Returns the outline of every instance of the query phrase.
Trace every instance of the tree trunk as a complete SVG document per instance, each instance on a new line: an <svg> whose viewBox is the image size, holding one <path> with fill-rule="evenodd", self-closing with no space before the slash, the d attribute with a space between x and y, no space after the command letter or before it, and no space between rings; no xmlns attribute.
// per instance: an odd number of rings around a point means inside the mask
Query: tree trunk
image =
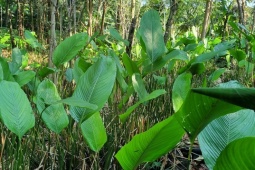
<svg viewBox="0 0 255 170"><path fill-rule="evenodd" d="M100 34L103 35L104 28L105 16L107 8L107 6L106 2L107 4L106 0L104 0L103 3L103 11L101 21L101 22L100 26L101 24L100 29Z"/></svg>
<svg viewBox="0 0 255 170"><path fill-rule="evenodd" d="M204 18L202 30L201 36L201 40L204 40L205 37L207 32L210 20L210 16L212 9L212 2L214 1L210 0L207 0L206 3L206 8Z"/></svg>
<svg viewBox="0 0 255 170"><path fill-rule="evenodd" d="M88 35L92 36L93 32L92 30L93 28L93 0L88 0L87 3L87 9L89 17L88 26Z"/></svg>
<svg viewBox="0 0 255 170"><path fill-rule="evenodd" d="M51 0L51 25L50 34L51 32L50 37L50 49L48 61L49 67L53 67L52 56L53 56L53 52L56 46L56 41L55 26L56 26L55 17L56 10L57 0Z"/></svg>
<svg viewBox="0 0 255 170"><path fill-rule="evenodd" d="M115 26L118 31L121 32L121 22L122 8L122 0L120 0L118 6L117 5L117 10L116 21Z"/></svg>
<svg viewBox="0 0 255 170"><path fill-rule="evenodd" d="M23 37L24 30L23 21L24 16L23 18L24 11L23 13L24 8L24 4L22 3L18 0L17 3L18 9L18 13L17 17L18 21L18 35L22 37Z"/></svg>
<svg viewBox="0 0 255 170"><path fill-rule="evenodd" d="M176 15L178 8L178 0L169 0L170 2L170 11L168 19L166 25L164 39L165 44L168 41L169 37L173 36L171 34L171 33L174 21L174 16Z"/></svg>
<svg viewBox="0 0 255 170"><path fill-rule="evenodd" d="M253 33L254 32L255 22L255 5L253 8L253 16L252 27L251 30L252 28L251 32Z"/></svg>
<svg viewBox="0 0 255 170"><path fill-rule="evenodd" d="M245 25L245 17L244 12L245 2L242 0L237 0L238 9L239 19L239 23L243 25Z"/></svg>
<svg viewBox="0 0 255 170"><path fill-rule="evenodd" d="M130 8L132 20L130 25L128 37L129 44L126 49L126 52L132 59L131 52L133 41L134 34L136 26L137 20L137 16L135 16L135 2L136 2L135 0L131 0L131 10Z"/></svg>

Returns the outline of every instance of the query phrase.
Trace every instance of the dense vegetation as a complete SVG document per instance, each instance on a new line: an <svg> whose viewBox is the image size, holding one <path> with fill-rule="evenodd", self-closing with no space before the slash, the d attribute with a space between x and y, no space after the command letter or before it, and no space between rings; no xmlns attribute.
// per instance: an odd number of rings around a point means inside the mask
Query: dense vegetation
<svg viewBox="0 0 255 170"><path fill-rule="evenodd" d="M254 69L255 36L253 32L255 18L250 3L243 0L231 1L195 1L176 0L162 1L153 0L147 1L97 1L61 0L38 1L1 0L0 56L0 132L1 137L0 154L1 169L164 169L202 169L237 169L255 169L255 110Z"/></svg>

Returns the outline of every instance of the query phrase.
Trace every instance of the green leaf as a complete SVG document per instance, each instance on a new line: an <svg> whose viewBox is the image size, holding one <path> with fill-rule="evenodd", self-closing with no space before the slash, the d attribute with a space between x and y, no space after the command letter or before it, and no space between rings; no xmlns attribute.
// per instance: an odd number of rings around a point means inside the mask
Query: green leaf
<svg viewBox="0 0 255 170"><path fill-rule="evenodd" d="M208 80L211 81L215 81L227 70L224 68L220 68L216 70L209 76Z"/></svg>
<svg viewBox="0 0 255 170"><path fill-rule="evenodd" d="M97 112L83 122L81 125L81 130L85 140L88 145L93 151L98 152L103 146L107 140L107 136L106 131L104 126L103 121L101 117L99 112Z"/></svg>
<svg viewBox="0 0 255 170"><path fill-rule="evenodd" d="M196 74L200 74L204 72L206 69L204 65L204 63L196 63L192 64L188 70L194 75Z"/></svg>
<svg viewBox="0 0 255 170"><path fill-rule="evenodd" d="M15 48L12 50L12 62L9 63L9 68L12 74L16 74L14 73L18 72L19 69L22 65L22 54L20 50L21 49Z"/></svg>
<svg viewBox="0 0 255 170"><path fill-rule="evenodd" d="M175 114L179 122L186 131L190 137L191 142L193 142L194 141L196 137L205 126L213 120L221 116L226 115L226 114L235 112L241 109L240 107L236 106L220 100L214 99L214 98L199 94L195 93L192 89L188 94L181 108Z"/></svg>
<svg viewBox="0 0 255 170"><path fill-rule="evenodd" d="M113 28L110 28L109 31L111 36L117 40L121 42L123 42L127 47L129 44L130 43L126 40L124 40L117 30Z"/></svg>
<svg viewBox="0 0 255 170"><path fill-rule="evenodd" d="M229 51L231 56L232 56L236 59L237 59L238 62L242 60L246 59L246 55L245 51L244 51L240 49L230 49Z"/></svg>
<svg viewBox="0 0 255 170"><path fill-rule="evenodd" d="M72 82L73 78L73 69L69 68L68 67L65 73L66 80L69 82Z"/></svg>
<svg viewBox="0 0 255 170"><path fill-rule="evenodd" d="M89 37L86 33L79 33L67 38L59 44L56 48L53 53L53 57L52 59L55 66L58 67L62 64L69 61L69 60L73 59L80 50L85 47L86 43L88 43Z"/></svg>
<svg viewBox="0 0 255 170"><path fill-rule="evenodd" d="M124 54L122 59L123 61L123 63L127 71L128 75L132 76L134 73L140 73L140 72L136 64L131 60L129 56Z"/></svg>
<svg viewBox="0 0 255 170"><path fill-rule="evenodd" d="M83 58L78 58L75 62L73 70L73 74L75 82L77 83L79 79L84 73L91 65L91 64L86 62Z"/></svg>
<svg viewBox="0 0 255 170"><path fill-rule="evenodd" d="M255 169L255 165L254 161L255 155L255 146L254 148L255 141L255 137L248 137L240 139L239 139L232 142L222 151L218 159L214 168L214 170L228 170L235 169L250 170Z"/></svg>
<svg viewBox="0 0 255 170"><path fill-rule="evenodd" d="M192 89L194 92L205 95L222 100L229 103L235 104L235 105L249 109L255 110L255 88L198 88L196 89Z"/></svg>
<svg viewBox="0 0 255 170"><path fill-rule="evenodd" d="M31 32L27 30L25 30L24 34L26 41L29 45L31 45L32 48L37 48L38 47L42 49L44 48L42 46L35 37L34 34L36 33L32 32Z"/></svg>
<svg viewBox="0 0 255 170"><path fill-rule="evenodd" d="M58 101L53 104L62 103L67 104L67 105L80 107L87 108L92 110L96 110L98 108L97 105L96 105L89 103L88 102L78 98L70 97L68 98L66 98Z"/></svg>
<svg viewBox="0 0 255 170"><path fill-rule="evenodd" d="M57 91L55 84L49 80L43 80L39 85L37 89L36 103L39 113L41 116L43 120L49 129L57 133L59 133L67 126L69 122L67 114L62 103L58 104L54 104L58 101L61 100L61 99Z"/></svg>
<svg viewBox="0 0 255 170"><path fill-rule="evenodd" d="M98 109L96 110L97 111L84 108L75 107L71 106L70 109L71 116L78 122L84 120L103 107L110 95L112 91L116 76L116 65L114 61L109 57L104 57L99 58L97 62L93 65L81 76L79 80L76 88L73 94L73 98L78 98L86 101L92 104L98 105Z"/></svg>
<svg viewBox="0 0 255 170"><path fill-rule="evenodd" d="M14 82L9 82L4 80L0 82L0 116L3 122L9 130L10 130L18 136L20 140L25 133L34 126L35 122L35 120L31 106L29 101L26 95L20 87L18 83Z"/></svg>
<svg viewBox="0 0 255 170"><path fill-rule="evenodd" d="M151 61L152 62L156 61L158 57L162 56L164 54L165 50L165 43L164 43L162 27L160 21L160 17L157 11L153 10L150 10L146 12L141 19L141 22L139 32L144 42L146 47L146 51L148 56Z"/></svg>
<svg viewBox="0 0 255 170"><path fill-rule="evenodd" d="M174 50L172 51L166 55L161 58L160 58L151 65L146 66L143 70L143 72L148 73L153 72L159 70L165 66L170 60L175 60L173 59L179 60L188 61L188 58L187 53L181 50Z"/></svg>
<svg viewBox="0 0 255 170"><path fill-rule="evenodd" d="M43 78L44 78L50 74L54 73L56 70L56 69L48 67L44 67L38 71L38 75Z"/></svg>
<svg viewBox="0 0 255 170"><path fill-rule="evenodd" d="M188 72L186 74L186 72L178 76L173 85L172 94L172 98L173 108L176 113L180 108L185 100L186 97L190 90L191 86L191 84L192 74Z"/></svg>
<svg viewBox="0 0 255 170"><path fill-rule="evenodd" d="M178 122L175 118L175 116L171 116L163 121L156 124L151 128L145 132L144 132L133 137L133 139L119 150L115 156L121 165L124 170L129 170L136 169L138 165L144 162L154 161L159 157L165 154L175 147L180 140L184 134L184 130L183 130Z"/></svg>
<svg viewBox="0 0 255 170"><path fill-rule="evenodd" d="M24 71L20 72L15 75L14 74L14 78L18 84L22 87L24 85L28 83L35 77L36 73L34 71L28 70L29 71Z"/></svg>
<svg viewBox="0 0 255 170"><path fill-rule="evenodd" d="M8 63L7 62L4 58L0 57L0 63L3 73L3 78L2 76L3 80L11 81L15 81L13 77L12 76L11 72L10 72Z"/></svg>
<svg viewBox="0 0 255 170"><path fill-rule="evenodd" d="M202 63L208 61L216 56L221 53L233 47L235 41L233 40L231 41L229 41L218 44L218 46L217 50L206 53L200 55L194 60L192 64L198 63Z"/></svg>
<svg viewBox="0 0 255 170"><path fill-rule="evenodd" d="M220 117L214 120L206 126L204 130L198 135L199 144L205 161L207 166L209 169L213 169L214 166L218 157L225 147L231 142L237 139L249 136L255 136L255 130L254 132L255 122L255 116L254 111L250 110L240 110L240 111Z"/></svg>
<svg viewBox="0 0 255 170"><path fill-rule="evenodd" d="M132 77L132 82L135 92L137 93L140 100L146 97L148 94L147 90L145 88L144 82L140 74L133 74Z"/></svg>
<svg viewBox="0 0 255 170"><path fill-rule="evenodd" d="M134 106L129 107L125 113L119 115L120 118L122 122L125 122L129 115L141 104L152 99L156 98L161 95L166 93L166 91L162 89L158 89L160 90L156 90L146 96L138 101L138 102L133 105Z"/></svg>

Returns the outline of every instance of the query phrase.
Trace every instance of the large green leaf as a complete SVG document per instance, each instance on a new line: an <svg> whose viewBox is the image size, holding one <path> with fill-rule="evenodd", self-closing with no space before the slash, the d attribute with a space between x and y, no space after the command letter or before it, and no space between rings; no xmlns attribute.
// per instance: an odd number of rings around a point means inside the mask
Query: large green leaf
<svg viewBox="0 0 255 170"><path fill-rule="evenodd" d="M35 120L31 106L25 93L23 92L18 83L14 82L9 82L4 80L0 82L0 115L3 122L7 127L9 129L14 133L21 139L24 134L31 128L35 125Z"/></svg>
<svg viewBox="0 0 255 170"><path fill-rule="evenodd" d="M219 47L213 51L199 55L193 62L193 64L198 63L204 62L208 61L216 56L221 53L233 47L235 41L234 40L230 41L229 41L221 43L217 45Z"/></svg>
<svg viewBox="0 0 255 170"><path fill-rule="evenodd" d="M132 77L132 82L135 92L137 93L140 100L147 96L148 94L148 93L145 87L144 82L141 75L137 73L135 74L133 74Z"/></svg>
<svg viewBox="0 0 255 170"><path fill-rule="evenodd" d="M151 61L152 62L156 61L158 57L162 56L164 54L165 50L165 46L164 42L163 35L162 27L160 21L160 17L157 11L153 10L150 10L146 12L141 19L140 29L139 32L144 42L146 47L146 51L148 56Z"/></svg>
<svg viewBox="0 0 255 170"><path fill-rule="evenodd" d="M97 105L89 103L88 102L78 98L71 97L67 98L66 98L58 101L53 104L62 103L72 106L82 107L90 109L95 110L98 108Z"/></svg>
<svg viewBox="0 0 255 170"><path fill-rule="evenodd" d="M98 152L103 146L107 140L107 136L106 131L104 126L103 121L101 117L99 112L97 112L83 122L81 125L81 130L85 140L89 147L94 151Z"/></svg>
<svg viewBox="0 0 255 170"><path fill-rule="evenodd" d="M140 164L144 162L148 162L153 161L159 157L165 154L176 146L176 145L180 140L184 134L184 130L183 130L178 122L175 118L175 116L171 116L163 121L156 124L151 128L145 132L134 136L132 140L121 148L116 155L116 157L119 162L124 170L131 170L135 169Z"/></svg>
<svg viewBox="0 0 255 170"><path fill-rule="evenodd" d="M67 114L62 103L54 104L58 101L61 100L61 99L57 91L55 84L49 80L43 80L39 85L37 89L36 104L39 112L43 120L49 129L57 133L59 133L67 126L69 122Z"/></svg>
<svg viewBox="0 0 255 170"><path fill-rule="evenodd" d="M109 57L104 57L104 56L100 58L99 58L97 62L93 65L80 77L76 88L73 94L74 99L75 98L79 98L88 102L92 104L94 104L98 106L98 110L93 110L84 108L76 107L71 106L70 109L71 116L78 122L84 120L103 107L110 95L112 91L113 86L115 82L116 72L116 65L114 61Z"/></svg>
<svg viewBox="0 0 255 170"><path fill-rule="evenodd" d="M123 61L123 63L127 71L128 75L132 76L134 73L140 73L140 72L135 62L133 62L129 56L124 54L122 59Z"/></svg>
<svg viewBox="0 0 255 170"><path fill-rule="evenodd" d="M55 66L58 67L62 64L69 61L70 60L75 57L75 56L81 49L85 47L86 43L88 43L89 38L87 34L85 33L79 33L67 38L58 45L54 51L52 60Z"/></svg>
<svg viewBox="0 0 255 170"><path fill-rule="evenodd" d="M123 42L127 47L129 44L130 43L126 40L124 40L117 30L113 28L110 28L109 31L111 36L117 40Z"/></svg>
<svg viewBox="0 0 255 170"><path fill-rule="evenodd" d="M144 68L143 71L145 73L153 72L158 70L165 66L170 60L175 60L173 59L179 60L188 61L189 57L188 59L187 53L181 50L174 50L172 51L166 55L156 61L155 61L153 65L149 65Z"/></svg>
<svg viewBox="0 0 255 170"><path fill-rule="evenodd" d="M236 106L220 100L214 99L214 98L199 94L195 93L192 91L190 91L187 96L182 106L175 115L182 126L187 132L189 134L191 142L193 142L195 138L204 127L213 120L217 118L226 114L235 112L241 109L240 107Z"/></svg>
<svg viewBox="0 0 255 170"><path fill-rule="evenodd" d="M197 93L213 97L214 98L216 98L239 106L250 109L255 110L255 88L197 88L191 90Z"/></svg>
<svg viewBox="0 0 255 170"><path fill-rule="evenodd" d="M161 95L166 93L166 91L162 89L158 89L160 90L156 90L149 94L143 98L141 99L133 105L127 109L125 113L119 115L120 118L122 122L125 122L129 115L141 104L145 102L153 99L156 98Z"/></svg>
<svg viewBox="0 0 255 170"><path fill-rule="evenodd" d="M35 36L35 33L33 32L31 32L27 30L25 30L24 35L27 43L30 44L32 48L37 48L38 47L42 49L43 49L43 47L38 41Z"/></svg>
<svg viewBox="0 0 255 170"><path fill-rule="evenodd" d="M9 68L12 74L15 74L19 69L22 65L22 54L20 50L21 49L15 48L12 50L12 60L9 64Z"/></svg>
<svg viewBox="0 0 255 170"><path fill-rule="evenodd" d="M204 159L208 168L212 170L214 166L218 157L223 149L231 142L237 139L242 138L248 136L255 136L255 129L254 131L255 123L255 116L254 111L250 110L240 110L240 111L220 117L214 120L206 126L204 130L198 135L198 138L201 150L203 154Z"/></svg>
<svg viewBox="0 0 255 170"><path fill-rule="evenodd" d="M254 162L255 154L255 137L247 137L245 138L239 139L232 142L222 151L219 157L216 162L216 164L214 168L216 170L251 170L255 169L255 160Z"/></svg>
<svg viewBox="0 0 255 170"><path fill-rule="evenodd" d="M26 71L24 71L20 72L15 75L14 74L14 78L19 85L22 86L28 83L29 82L35 77L36 73L34 71L30 70Z"/></svg>
<svg viewBox="0 0 255 170"><path fill-rule="evenodd" d="M15 81L13 77L12 76L11 72L10 72L8 63L7 62L4 58L0 57L0 62L2 73L3 74L1 78L1 79L9 81Z"/></svg>
<svg viewBox="0 0 255 170"><path fill-rule="evenodd" d="M192 76L191 73L187 72L185 72L178 76L174 83L172 91L172 98L173 108L176 113L180 108L185 100L186 97L190 90L191 84L191 80Z"/></svg>

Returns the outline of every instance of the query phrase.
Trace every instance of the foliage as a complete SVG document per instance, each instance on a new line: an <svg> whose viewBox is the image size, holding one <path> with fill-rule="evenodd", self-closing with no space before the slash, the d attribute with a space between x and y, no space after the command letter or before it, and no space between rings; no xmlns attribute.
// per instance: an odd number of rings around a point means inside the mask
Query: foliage
<svg viewBox="0 0 255 170"><path fill-rule="evenodd" d="M194 143L197 136L207 165L210 169L237 169L241 166L250 169L254 168L253 158L254 134L254 89L244 87L230 79L239 78L243 84L250 85L253 78L254 35L232 18L229 24L235 33L225 41L219 37L209 37L204 41L200 41L194 28L185 34L181 34L165 44L163 30L161 22L164 9L160 8L169 4L162 1L150 1L149 5L158 4L154 10L147 10L145 5L140 24L130 56L126 53L126 47L132 45L119 33L119 29L109 28L105 35L95 34L91 36L84 32L78 33L66 38L60 42L53 52L52 60L54 65L49 67L43 62L37 67L27 62L26 57L30 52L43 54L44 46L37 40L37 36L34 32L24 31L24 39L16 36L17 47L12 49L9 58L0 57L0 101L1 133L2 141L0 158L3 169L38 169L42 166L46 169L82 169L88 165L93 169L138 169L146 167L151 168L156 166L164 169L165 163L161 163L158 158L164 155L168 157L173 150L182 144L183 137L187 134L191 143L189 157ZM1 48L8 48L11 41L11 36L1 32ZM185 12L179 24L191 27L187 21L193 9ZM227 63L224 68L218 68L215 63L220 59L224 59ZM217 87L211 87L218 79L229 82L221 84ZM196 13L196 23L201 22L201 13ZM10 2L12 14L16 9L14 3ZM196 9L202 8L197 2L193 4ZM239 73L244 74L244 79L238 77ZM183 1L182 9L189 1ZM228 9L224 8L223 13L228 13ZM217 31L217 36L224 33ZM220 30L221 24L215 26ZM215 2L218 10L219 2ZM235 77L230 74L234 70ZM243 36L241 41L238 34ZM251 51L250 55L245 48ZM28 52L22 48L28 48ZM144 167L139 167L145 163ZM146 162L155 162L150 164Z"/></svg>

